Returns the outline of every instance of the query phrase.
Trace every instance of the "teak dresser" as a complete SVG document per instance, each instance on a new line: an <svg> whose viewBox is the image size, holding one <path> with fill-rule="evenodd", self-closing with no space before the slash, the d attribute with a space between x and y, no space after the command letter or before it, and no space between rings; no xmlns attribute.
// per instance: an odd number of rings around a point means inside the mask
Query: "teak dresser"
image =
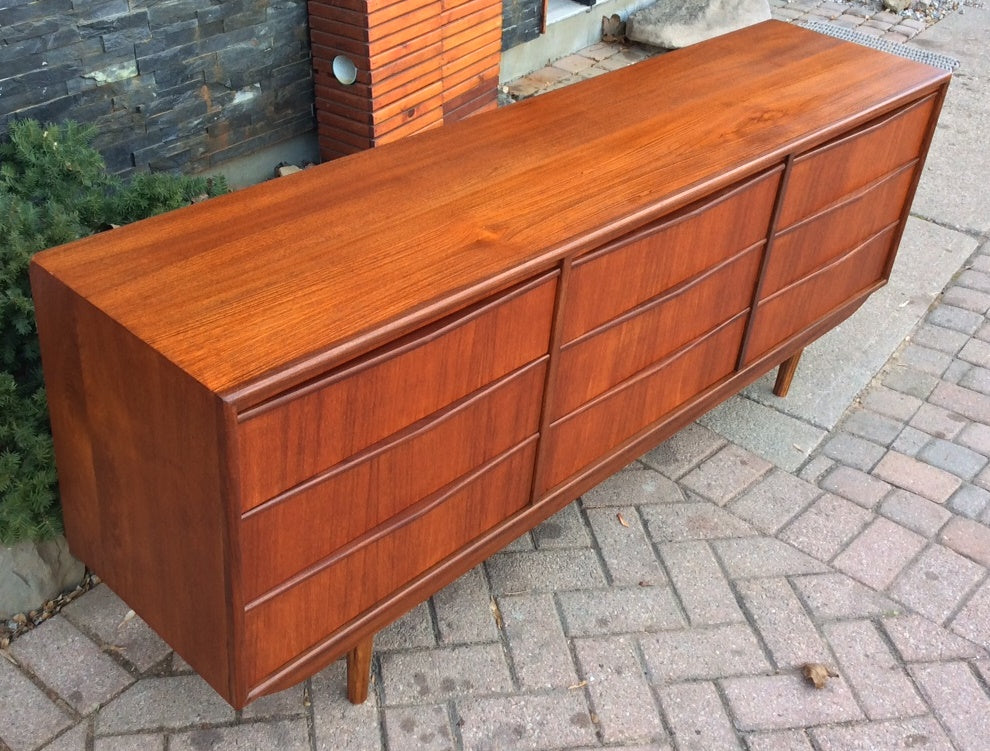
<svg viewBox="0 0 990 751"><path fill-rule="evenodd" d="M475 118L39 254L31 268L68 540L75 551L235 708L300 680L347 653L351 700L364 700L374 633L673 432L780 363L779 392L783 392L803 347L852 313L888 277L949 78L942 70L771 21Z"/></svg>

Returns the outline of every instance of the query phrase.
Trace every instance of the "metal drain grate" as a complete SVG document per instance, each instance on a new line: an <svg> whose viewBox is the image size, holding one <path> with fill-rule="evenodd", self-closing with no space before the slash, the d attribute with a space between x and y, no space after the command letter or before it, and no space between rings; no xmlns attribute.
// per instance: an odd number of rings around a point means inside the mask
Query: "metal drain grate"
<svg viewBox="0 0 990 751"><path fill-rule="evenodd" d="M957 59L941 54L929 52L924 50L857 32L846 28L818 21L799 24L807 29L843 40L852 42L903 57L918 62L951 71L959 67L960 63Z"/></svg>

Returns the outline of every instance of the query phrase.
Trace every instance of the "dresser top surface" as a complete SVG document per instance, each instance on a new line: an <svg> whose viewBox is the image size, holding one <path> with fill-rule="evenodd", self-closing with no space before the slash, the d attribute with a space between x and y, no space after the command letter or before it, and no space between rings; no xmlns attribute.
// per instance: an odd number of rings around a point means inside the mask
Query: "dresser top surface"
<svg viewBox="0 0 990 751"><path fill-rule="evenodd" d="M553 264L566 254L594 246L778 161L789 151L818 143L946 81L948 73L773 20L695 46L665 54L604 76L343 159L41 253L34 263L145 341L208 388L241 405L250 404Z"/></svg>

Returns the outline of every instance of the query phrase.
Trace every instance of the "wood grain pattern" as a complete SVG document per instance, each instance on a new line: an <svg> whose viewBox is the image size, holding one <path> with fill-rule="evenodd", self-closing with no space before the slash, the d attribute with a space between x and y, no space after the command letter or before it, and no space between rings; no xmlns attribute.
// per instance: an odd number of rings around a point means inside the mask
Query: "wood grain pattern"
<svg viewBox="0 0 990 751"><path fill-rule="evenodd" d="M484 297L573 252L591 248L778 162L786 152L819 144L945 81L939 71L782 24L770 22L713 40L708 46L677 51L588 82L578 92L558 91L378 149L368 157L309 170L269 186L251 188L162 217L44 254L41 261L70 285L213 391L252 401L271 388L274 374L281 381L303 380L406 331ZM168 235L192 238L181 246L153 252ZM546 191L539 176L549 174L568 191ZM640 81L663 78L664 87L643 87ZM128 268L126 281L110 270ZM739 117L739 101L752 116Z"/></svg>
<svg viewBox="0 0 990 751"><path fill-rule="evenodd" d="M304 392L290 392L258 412L247 413L238 429L241 510L245 511L447 405L527 363L539 358L548 352L550 319L555 293L555 280L543 278L473 312L439 327L436 332L404 342L307 388ZM462 365L451 369L453 361Z"/></svg>
<svg viewBox="0 0 990 751"><path fill-rule="evenodd" d="M604 323L766 238L769 226L770 213L779 183L780 171L742 182L717 198L703 201L676 217L663 220L615 243L575 261L571 280L564 324L564 341L570 341ZM690 253L672 251L686 246L693 248Z"/></svg>

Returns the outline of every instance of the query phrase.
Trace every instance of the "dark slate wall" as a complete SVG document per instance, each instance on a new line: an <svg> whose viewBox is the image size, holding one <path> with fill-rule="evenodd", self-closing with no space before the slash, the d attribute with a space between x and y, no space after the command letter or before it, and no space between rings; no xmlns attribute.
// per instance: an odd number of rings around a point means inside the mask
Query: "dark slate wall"
<svg viewBox="0 0 990 751"><path fill-rule="evenodd" d="M0 0L0 131L13 117L32 117L44 122L68 119L98 124L100 133L96 144L112 170L122 172L146 168L197 171L218 167L227 160L312 130L315 124L305 0Z"/></svg>
<svg viewBox="0 0 990 751"><path fill-rule="evenodd" d="M540 20L542 9L542 0L503 0L503 22L502 47L504 51L524 42L534 39L539 36Z"/></svg>

